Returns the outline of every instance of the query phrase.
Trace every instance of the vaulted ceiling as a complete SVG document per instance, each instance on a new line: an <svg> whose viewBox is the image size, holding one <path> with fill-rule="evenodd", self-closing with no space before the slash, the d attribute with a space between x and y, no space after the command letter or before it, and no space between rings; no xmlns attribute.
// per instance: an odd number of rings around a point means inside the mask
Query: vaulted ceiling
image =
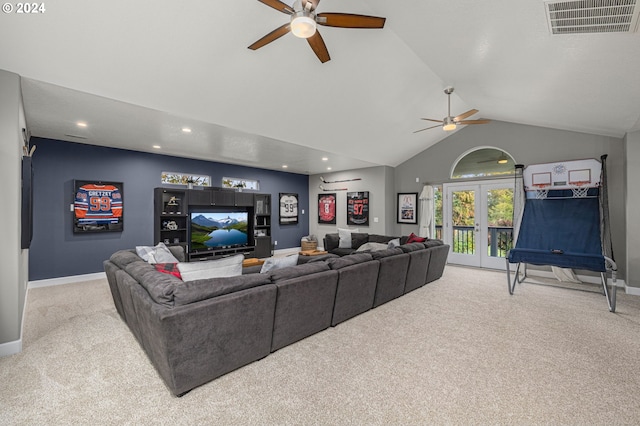
<svg viewBox="0 0 640 426"><path fill-rule="evenodd" d="M0 68L23 76L23 93L29 130L36 136L267 168L302 173L318 173L379 165L396 166L449 135L439 128L413 133L429 125L422 117L441 119L447 115L446 86L455 86L451 101L452 116L476 107L480 112L470 118L483 118L618 137L640 128L640 38L635 20L631 32L551 35L543 0L406 0L321 0L317 12L343 12L387 17L385 29L354 29L319 27L332 59L322 65L306 42L289 34L253 52L246 47L288 21L289 17L255 0L170 2L165 0L101 1L61 0L45 4L45 12L29 14L3 13L0 17Z"/></svg>

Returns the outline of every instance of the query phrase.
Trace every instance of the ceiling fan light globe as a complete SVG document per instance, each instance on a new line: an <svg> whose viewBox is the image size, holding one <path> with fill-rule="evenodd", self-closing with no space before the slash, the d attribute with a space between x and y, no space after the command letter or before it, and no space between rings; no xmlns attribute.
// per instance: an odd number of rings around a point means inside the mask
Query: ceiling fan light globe
<svg viewBox="0 0 640 426"><path fill-rule="evenodd" d="M446 131L452 131L456 129L456 124L451 117L446 117L443 122L443 130Z"/></svg>
<svg viewBox="0 0 640 426"><path fill-rule="evenodd" d="M500 164L504 164L508 163L508 160L506 158L502 158L498 160L497 163Z"/></svg>
<svg viewBox="0 0 640 426"><path fill-rule="evenodd" d="M316 20L303 10L294 14L291 21L291 31L293 35L299 38L308 38L314 35L316 31Z"/></svg>

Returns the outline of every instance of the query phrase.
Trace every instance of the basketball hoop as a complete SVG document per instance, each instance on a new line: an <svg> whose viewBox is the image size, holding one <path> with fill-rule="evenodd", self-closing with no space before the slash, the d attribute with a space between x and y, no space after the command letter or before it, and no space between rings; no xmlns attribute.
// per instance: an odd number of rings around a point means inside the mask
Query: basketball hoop
<svg viewBox="0 0 640 426"><path fill-rule="evenodd" d="M546 183L542 183L544 184L533 184L534 189L536 194L535 198L538 199L546 199L548 194L549 189L549 185Z"/></svg>
<svg viewBox="0 0 640 426"><path fill-rule="evenodd" d="M574 198L583 198L587 197L588 191L590 187L587 185L591 182L589 181L579 181L575 182L570 183L572 184L571 188L573 195Z"/></svg>

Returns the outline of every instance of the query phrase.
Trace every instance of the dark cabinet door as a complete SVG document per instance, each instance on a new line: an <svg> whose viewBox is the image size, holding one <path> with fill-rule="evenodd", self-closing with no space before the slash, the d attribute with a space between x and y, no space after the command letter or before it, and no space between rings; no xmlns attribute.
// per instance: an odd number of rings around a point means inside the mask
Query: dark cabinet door
<svg viewBox="0 0 640 426"><path fill-rule="evenodd" d="M235 202L235 191L228 191L222 190L220 191L212 191L212 205L219 206L234 206Z"/></svg>
<svg viewBox="0 0 640 426"><path fill-rule="evenodd" d="M254 195L253 193L241 192L236 192L235 195L235 205L238 206L242 206L249 207L254 205Z"/></svg>
<svg viewBox="0 0 640 426"><path fill-rule="evenodd" d="M188 190L188 202L190 206L208 206L212 204L212 190Z"/></svg>

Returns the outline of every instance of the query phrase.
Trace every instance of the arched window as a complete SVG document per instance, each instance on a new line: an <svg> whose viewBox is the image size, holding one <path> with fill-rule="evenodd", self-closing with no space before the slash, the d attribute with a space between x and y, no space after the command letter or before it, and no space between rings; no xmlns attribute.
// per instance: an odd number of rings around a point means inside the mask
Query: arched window
<svg viewBox="0 0 640 426"><path fill-rule="evenodd" d="M515 161L506 151L492 147L479 147L465 153L458 158L452 169L451 179L462 179L492 177L503 177L513 175L514 171Z"/></svg>

